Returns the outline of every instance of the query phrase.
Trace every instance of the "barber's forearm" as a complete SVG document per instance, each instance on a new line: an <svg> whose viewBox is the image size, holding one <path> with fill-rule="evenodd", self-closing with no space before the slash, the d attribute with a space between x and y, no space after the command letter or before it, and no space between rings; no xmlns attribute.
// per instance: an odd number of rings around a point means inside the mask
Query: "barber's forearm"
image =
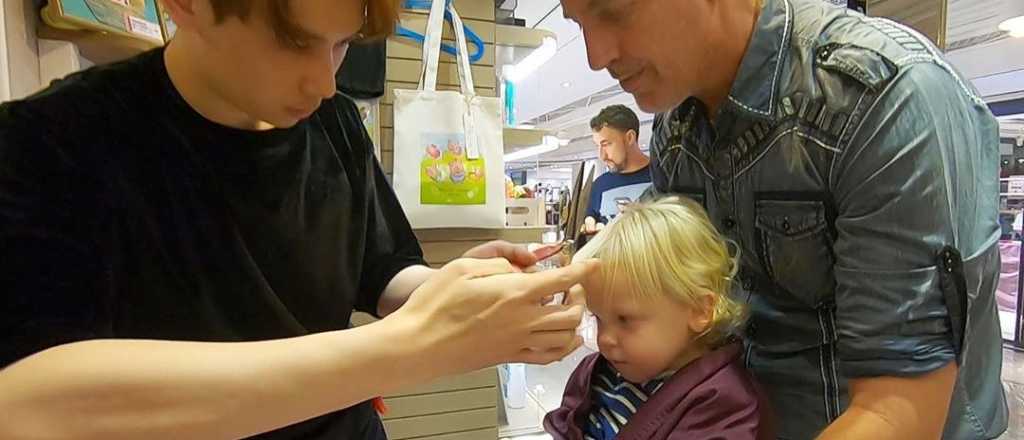
<svg viewBox="0 0 1024 440"><path fill-rule="evenodd" d="M430 359L431 351L417 345L414 332L403 323L385 320L361 328L282 340L245 343L207 343L131 340L97 340L64 345L35 354L0 371L0 439L233 439L268 431L362 402L371 398L445 373L427 367L445 365L442 359ZM381 342L398 340L401 344Z"/></svg>
<svg viewBox="0 0 1024 440"><path fill-rule="evenodd" d="M387 285L378 302L378 315L384 317L389 315L399 309L408 299L412 292L425 282L437 270L424 266L417 265L408 267L398 273Z"/></svg>
<svg viewBox="0 0 1024 440"><path fill-rule="evenodd" d="M851 380L851 402L849 408L819 436L817 440L875 440L940 439L943 431L958 370L956 363L952 362L937 370L915 378L882 377Z"/></svg>
<svg viewBox="0 0 1024 440"><path fill-rule="evenodd" d="M914 437L898 437L899 427L895 421L888 420L885 415L866 410L855 406L851 406L819 436L818 440L858 439L885 440L893 439L906 440Z"/></svg>

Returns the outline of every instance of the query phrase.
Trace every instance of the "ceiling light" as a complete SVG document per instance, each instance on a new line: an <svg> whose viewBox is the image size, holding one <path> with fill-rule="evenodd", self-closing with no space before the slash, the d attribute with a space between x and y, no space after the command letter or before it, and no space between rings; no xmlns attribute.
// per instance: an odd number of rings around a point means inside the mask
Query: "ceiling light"
<svg viewBox="0 0 1024 440"><path fill-rule="evenodd" d="M999 24L999 29L1005 32L1008 32L1010 36L1018 38L1024 37L1024 15L1006 20Z"/></svg>
<svg viewBox="0 0 1024 440"><path fill-rule="evenodd" d="M562 83L561 82L561 87L564 88L571 88L573 84L571 81L566 81Z"/></svg>

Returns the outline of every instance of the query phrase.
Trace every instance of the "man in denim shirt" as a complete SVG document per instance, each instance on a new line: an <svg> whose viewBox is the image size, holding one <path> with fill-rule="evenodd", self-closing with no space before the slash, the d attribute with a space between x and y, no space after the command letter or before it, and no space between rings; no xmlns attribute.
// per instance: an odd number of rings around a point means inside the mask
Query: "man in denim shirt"
<svg viewBox="0 0 1024 440"><path fill-rule="evenodd" d="M1007 409L1000 381L1001 341L993 294L998 274L998 124L972 87L940 55L938 50L915 31L887 20L872 18L817 0L562 0L565 15L581 25L592 69L607 69L646 111L659 112L652 141L652 175L657 192L687 195L704 204L721 232L742 248L737 292L750 302L751 318L746 337L747 363L772 397L781 439L991 439L1006 430Z"/></svg>

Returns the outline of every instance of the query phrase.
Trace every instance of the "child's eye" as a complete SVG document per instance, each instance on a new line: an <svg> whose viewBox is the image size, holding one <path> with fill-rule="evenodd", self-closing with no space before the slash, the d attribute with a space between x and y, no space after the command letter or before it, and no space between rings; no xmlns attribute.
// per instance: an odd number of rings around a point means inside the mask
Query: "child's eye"
<svg viewBox="0 0 1024 440"><path fill-rule="evenodd" d="M284 40L285 45L291 49L298 50L304 50L309 49L311 45L309 41L301 38L288 36Z"/></svg>
<svg viewBox="0 0 1024 440"><path fill-rule="evenodd" d="M627 316L623 315L619 315L618 317L619 323L624 325L629 323L630 322L630 318Z"/></svg>

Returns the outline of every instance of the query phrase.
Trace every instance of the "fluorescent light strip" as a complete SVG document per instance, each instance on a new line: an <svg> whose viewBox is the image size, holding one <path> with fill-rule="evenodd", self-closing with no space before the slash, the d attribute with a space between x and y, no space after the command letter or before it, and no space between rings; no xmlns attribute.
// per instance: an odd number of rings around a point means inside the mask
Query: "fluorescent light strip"
<svg viewBox="0 0 1024 440"><path fill-rule="evenodd" d="M1024 37L1024 16L1018 16L1004 21L999 25L999 29L1003 31L1008 32L1010 36L1018 38Z"/></svg>
<svg viewBox="0 0 1024 440"><path fill-rule="evenodd" d="M557 137L551 136L544 136L542 144L521 149L511 153L505 154L503 158L505 162L512 162L557 150L560 146L560 141Z"/></svg>
<svg viewBox="0 0 1024 440"><path fill-rule="evenodd" d="M512 66L505 66L504 71L505 79L517 83L521 81L530 75L541 66L554 57L557 52L557 41L551 37L544 37L541 46L534 50L518 63Z"/></svg>

